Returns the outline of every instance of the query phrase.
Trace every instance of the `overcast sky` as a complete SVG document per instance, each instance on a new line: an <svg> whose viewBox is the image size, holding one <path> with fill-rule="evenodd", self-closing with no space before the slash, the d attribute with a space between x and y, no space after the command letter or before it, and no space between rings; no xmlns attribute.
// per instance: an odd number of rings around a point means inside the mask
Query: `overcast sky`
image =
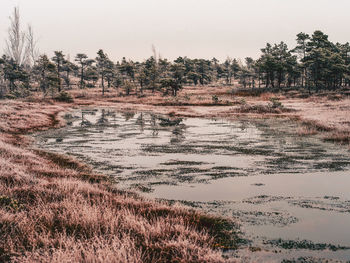
<svg viewBox="0 0 350 263"><path fill-rule="evenodd" d="M239 58L250 56L256 58L259 54L260 48L264 47L266 42L275 43L283 40L290 46L295 45L295 35L300 32L310 33L318 29L327 33L332 41L344 43L350 41L350 0L0 0L0 53L3 53L9 22L9 18L15 6L19 6L23 25L31 23L38 38L40 50L51 56L54 50L61 50L73 57L78 53L86 53L94 58L98 49L102 48L114 60L120 60L123 56L133 59L142 60L152 55L151 46L154 45L163 57L173 59L179 56L210 58L215 57L223 61L227 56Z"/></svg>

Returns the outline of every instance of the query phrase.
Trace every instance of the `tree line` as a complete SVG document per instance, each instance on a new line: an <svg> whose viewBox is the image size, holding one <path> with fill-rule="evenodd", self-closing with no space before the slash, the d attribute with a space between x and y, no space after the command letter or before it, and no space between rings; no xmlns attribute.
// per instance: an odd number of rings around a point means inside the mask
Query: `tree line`
<svg viewBox="0 0 350 263"><path fill-rule="evenodd" d="M67 89L71 89L74 85L81 89L97 87L101 87L102 95L110 88L121 89L125 95L135 94L142 95L146 89L152 92L160 91L165 94L176 96L178 91L185 85L206 85L210 84L225 85L238 85L244 88L265 88L278 91L288 88L306 88L310 91L318 92L325 89L338 89L350 85L350 45L331 42L326 34L320 31L316 31L311 35L300 33L296 36L296 46L291 49L283 42L276 44L267 43L258 59L247 57L244 61L228 58L222 62L215 58L211 59L193 59L186 57L179 57L172 62L157 55L154 47L152 56L141 62L124 59L116 62L112 61L102 49L98 50L95 58L89 58L86 54L80 53L75 56L73 61L61 51L55 51L52 57L39 53L32 29L29 25L27 32L22 32L20 26L20 16L16 7L11 18L5 54L0 58L0 96L24 96L34 90L39 90L46 94L55 94Z"/></svg>

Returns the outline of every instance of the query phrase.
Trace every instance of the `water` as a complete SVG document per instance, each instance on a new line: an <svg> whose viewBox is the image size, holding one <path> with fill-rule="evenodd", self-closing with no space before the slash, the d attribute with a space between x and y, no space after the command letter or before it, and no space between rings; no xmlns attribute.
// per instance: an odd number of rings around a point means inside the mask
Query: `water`
<svg viewBox="0 0 350 263"><path fill-rule="evenodd" d="M284 258L297 258L301 256L328 259L350 260L350 249L328 250L298 249L286 250L274 245L272 241L280 238L284 240L307 240L315 244L319 243L350 247L350 155L348 149L330 143L326 143L315 137L300 137L297 133L298 126L295 122L280 120L234 121L194 118L187 118L180 121L170 119L170 126L166 116L160 116L150 113L116 112L110 109L85 109L75 111L65 116L69 125L61 129L41 133L36 135L38 146L51 151L73 155L92 165L97 171L105 173L115 178L120 188L136 190L147 197L179 201L211 213L237 218L241 223L241 229L250 246L261 247L262 251L248 253L244 247L230 256L247 257L251 260L280 260ZM279 253L273 253L277 248Z"/></svg>

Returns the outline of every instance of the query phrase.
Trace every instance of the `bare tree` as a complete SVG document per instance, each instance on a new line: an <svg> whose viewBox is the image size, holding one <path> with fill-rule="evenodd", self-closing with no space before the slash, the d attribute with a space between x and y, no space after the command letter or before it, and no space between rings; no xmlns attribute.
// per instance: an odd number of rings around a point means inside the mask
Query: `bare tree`
<svg viewBox="0 0 350 263"><path fill-rule="evenodd" d="M32 66L34 66L40 55L39 49L37 48L37 44L38 40L34 38L34 32L32 27L29 23L26 36L26 43L27 41L26 49L26 53L28 57L28 63Z"/></svg>
<svg viewBox="0 0 350 263"><path fill-rule="evenodd" d="M8 38L6 41L6 47L5 54L11 58L19 65L24 65L28 63L28 55L26 45L26 34L21 30L20 17L19 11L18 7L15 7L14 10L13 14L10 18L10 22L11 22L10 26L8 30Z"/></svg>

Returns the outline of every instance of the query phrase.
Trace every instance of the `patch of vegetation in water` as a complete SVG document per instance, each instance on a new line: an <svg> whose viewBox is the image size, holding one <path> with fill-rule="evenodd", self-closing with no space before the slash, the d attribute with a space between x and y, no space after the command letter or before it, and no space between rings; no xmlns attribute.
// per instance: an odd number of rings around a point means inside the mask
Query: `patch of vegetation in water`
<svg viewBox="0 0 350 263"><path fill-rule="evenodd" d="M244 203L257 204L261 204L265 203L278 201L287 200L291 199L291 197L276 196L260 195L259 196L251 197L253 198L248 198L243 200Z"/></svg>
<svg viewBox="0 0 350 263"><path fill-rule="evenodd" d="M206 172L210 171L210 169L202 169L195 167L178 167L175 172L175 174L181 175L186 174L190 174Z"/></svg>
<svg viewBox="0 0 350 263"><path fill-rule="evenodd" d="M273 150L269 150L260 148L248 147L242 147L231 145L201 145L202 148L205 149L213 151L214 150L222 150L237 154L237 153L241 154L252 155L263 155L263 156L272 154L273 152Z"/></svg>
<svg viewBox="0 0 350 263"><path fill-rule="evenodd" d="M147 185L155 186L153 185L173 185L173 186L177 185L177 183L172 181L161 181L157 182L151 182Z"/></svg>
<svg viewBox="0 0 350 263"><path fill-rule="evenodd" d="M190 154L200 154L211 153L211 152L207 150L205 151L201 149L200 149L195 145L188 144L184 145L180 144L182 145L146 145L142 147L142 150L146 152L153 153L167 153L171 154L174 153L183 154L181 153Z"/></svg>
<svg viewBox="0 0 350 263"><path fill-rule="evenodd" d="M254 226L259 225L272 225L282 227L292 224L297 223L299 220L295 217L286 212L280 212L274 211L270 212L266 211L249 211L237 210L233 210L232 215L239 218L244 222Z"/></svg>
<svg viewBox="0 0 350 263"><path fill-rule="evenodd" d="M141 184L135 183L137 184L133 184L129 187L136 190L137 190L141 192L148 193L150 193L154 191L154 189L148 186Z"/></svg>
<svg viewBox="0 0 350 263"><path fill-rule="evenodd" d="M247 176L247 174L238 172L208 172L210 173L205 173L201 175L211 177L211 179L217 179L231 177L238 177Z"/></svg>
<svg viewBox="0 0 350 263"><path fill-rule="evenodd" d="M327 258L328 259L324 258L306 257L300 257L296 259L284 259L280 262L283 263L324 263L339 262L337 261L333 261Z"/></svg>
<svg viewBox="0 0 350 263"><path fill-rule="evenodd" d="M160 163L160 165L173 166L186 166L199 165L208 164L207 162L203 162L189 161L173 160L169 160L169 161L164 163Z"/></svg>
<svg viewBox="0 0 350 263"><path fill-rule="evenodd" d="M176 179L180 182L182 183L187 182L187 183L194 182L196 178L196 176L192 175L186 175L180 174L182 175L177 174L179 175L176 175Z"/></svg>
<svg viewBox="0 0 350 263"><path fill-rule="evenodd" d="M222 171L223 169L223 171L228 170L236 170L239 168L227 166L217 166L213 167L210 169Z"/></svg>
<svg viewBox="0 0 350 263"><path fill-rule="evenodd" d="M276 166L281 169L295 169L294 165L300 163L300 162L296 160L293 156L283 156L276 158L272 158L268 160L268 164L271 165Z"/></svg>
<svg viewBox="0 0 350 263"><path fill-rule="evenodd" d="M350 248L350 247L323 243L313 243L312 241L306 240L290 240L276 239L274 240L270 240L264 241L264 244L267 244L285 249L296 249L319 250L329 250L333 251L344 250L349 250Z"/></svg>
<svg viewBox="0 0 350 263"><path fill-rule="evenodd" d="M305 208L315 209L327 211L335 211L341 213L350 213L350 200L340 200L340 198L338 197L334 197L326 196L323 198L319 198L315 200L300 199L290 200L288 201L290 204Z"/></svg>
<svg viewBox="0 0 350 263"><path fill-rule="evenodd" d="M314 164L314 168L317 169L328 169L334 171L341 171L345 169L349 166L350 166L350 161L336 161L332 160L334 161L326 161Z"/></svg>
<svg viewBox="0 0 350 263"><path fill-rule="evenodd" d="M339 200L340 198L339 197L329 196L325 196L322 198L332 200Z"/></svg>
<svg viewBox="0 0 350 263"><path fill-rule="evenodd" d="M178 144L176 145L147 145L143 146L143 151L147 152L156 153L168 153L201 154L211 154L219 152L220 154L225 155L229 154L230 155L235 154L258 155L263 155L261 156L271 155L274 151L260 148L248 147L242 147L230 145L211 145L205 144L207 145L197 144Z"/></svg>
<svg viewBox="0 0 350 263"><path fill-rule="evenodd" d="M138 170L134 172L133 173L133 174L145 176L149 177L150 176L157 176L161 175L165 173L169 173L173 171L172 170L162 169L150 169L148 170Z"/></svg>

